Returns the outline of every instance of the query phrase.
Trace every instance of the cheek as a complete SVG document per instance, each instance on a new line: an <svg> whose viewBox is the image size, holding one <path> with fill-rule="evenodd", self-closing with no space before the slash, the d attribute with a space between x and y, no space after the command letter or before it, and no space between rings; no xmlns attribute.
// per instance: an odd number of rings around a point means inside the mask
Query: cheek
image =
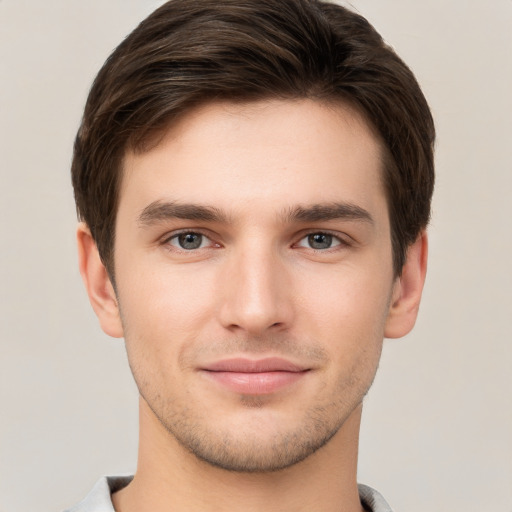
<svg viewBox="0 0 512 512"><path fill-rule="evenodd" d="M161 330L168 333L179 331L183 329L194 330L195 325L199 326L211 310L215 297L215 288L211 279L203 273L193 271L185 265L177 266L166 265L153 266L148 264L146 268L139 268L131 271L129 275L123 276L122 285L119 290L120 300L125 313L124 317L130 319L131 328L140 328L148 332Z"/></svg>
<svg viewBox="0 0 512 512"><path fill-rule="evenodd" d="M219 340L223 339L223 333L216 320L216 309L219 305L219 290L215 279L216 273L210 268L200 268L196 265L149 265L140 265L137 271L124 276L123 286L119 291L120 304L128 358L135 378L140 388L149 393L155 388L165 388L190 369L191 355L201 348L201 343L212 339Z"/></svg>
<svg viewBox="0 0 512 512"><path fill-rule="evenodd" d="M339 389L356 389L363 395L367 391L373 380L379 361L383 342L385 321L389 307L390 283L377 274L345 268L343 272L320 279L317 274L315 281L316 286L307 280L303 282L303 290L307 290L299 317L303 319L299 330L313 337L314 342L321 343L330 355L330 364L327 371L328 381L334 383ZM346 393L341 393L339 397L344 397Z"/></svg>
<svg viewBox="0 0 512 512"><path fill-rule="evenodd" d="M351 339L363 337L382 335L385 321L388 312L391 289L391 280L378 273L363 272L355 268L345 268L336 272L328 271L323 274L319 272L309 277L305 275L301 278L302 300L300 304L302 315L316 322L318 329L329 329L336 339L336 333L343 339ZM346 337L347 333L353 336Z"/></svg>
<svg viewBox="0 0 512 512"><path fill-rule="evenodd" d="M206 301L204 295L193 280L181 279L179 275L172 275L168 272L147 272L139 271L132 274L131 278L124 277L123 285L119 290L119 303L125 336L126 347L129 363L140 390L147 399L151 399L150 394L170 384L174 375L178 375L180 368L180 355L193 340L199 338L199 332L204 324L204 317L207 313Z"/></svg>

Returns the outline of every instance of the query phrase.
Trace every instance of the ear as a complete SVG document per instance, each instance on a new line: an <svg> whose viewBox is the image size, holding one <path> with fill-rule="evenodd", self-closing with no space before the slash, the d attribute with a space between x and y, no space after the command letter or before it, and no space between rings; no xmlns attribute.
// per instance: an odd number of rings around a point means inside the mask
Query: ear
<svg viewBox="0 0 512 512"><path fill-rule="evenodd" d="M115 292L109 277L107 271L100 258L96 244L91 234L89 229L85 223L80 223L77 229L77 238L79 261L79 268L91 305L99 320L101 327L105 333L113 337L123 337L123 332L119 308Z"/></svg>
<svg viewBox="0 0 512 512"><path fill-rule="evenodd" d="M414 326L418 312L427 269L428 241L426 232L423 231L412 245L408 249L405 263L400 276L396 280L394 285L390 309L385 326L385 337L390 338L398 338L404 336L410 332Z"/></svg>

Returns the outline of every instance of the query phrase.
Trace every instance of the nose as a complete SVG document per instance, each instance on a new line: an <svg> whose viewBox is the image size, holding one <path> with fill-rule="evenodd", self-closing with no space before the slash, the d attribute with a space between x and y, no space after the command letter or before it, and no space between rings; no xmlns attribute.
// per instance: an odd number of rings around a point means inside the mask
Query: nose
<svg viewBox="0 0 512 512"><path fill-rule="evenodd" d="M293 319L293 294L290 277L283 259L275 252L258 244L237 252L230 257L223 276L223 282L221 286L223 300L220 309L220 320L224 328L255 337L289 328Z"/></svg>

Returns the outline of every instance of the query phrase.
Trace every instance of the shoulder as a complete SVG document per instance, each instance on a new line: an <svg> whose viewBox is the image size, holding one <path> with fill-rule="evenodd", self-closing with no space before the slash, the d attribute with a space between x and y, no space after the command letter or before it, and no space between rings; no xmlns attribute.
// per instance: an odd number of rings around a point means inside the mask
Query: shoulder
<svg viewBox="0 0 512 512"><path fill-rule="evenodd" d="M374 489L370 487L363 484L358 484L358 488L361 502L362 504L368 512L393 512L389 505L380 493Z"/></svg>
<svg viewBox="0 0 512 512"><path fill-rule="evenodd" d="M130 474L129 476L119 476L103 477L98 480L93 488L85 498L73 507L70 508L63 512L115 512L112 503L111 497L112 493L117 491L128 485L133 478ZM362 484L358 484L359 493L362 505L370 512L392 512L390 507L381 494L371 487Z"/></svg>
<svg viewBox="0 0 512 512"><path fill-rule="evenodd" d="M133 476L119 476L103 477L97 481L93 488L85 498L77 504L63 512L115 512L112 504L111 495L112 493L117 491L128 485L133 478Z"/></svg>

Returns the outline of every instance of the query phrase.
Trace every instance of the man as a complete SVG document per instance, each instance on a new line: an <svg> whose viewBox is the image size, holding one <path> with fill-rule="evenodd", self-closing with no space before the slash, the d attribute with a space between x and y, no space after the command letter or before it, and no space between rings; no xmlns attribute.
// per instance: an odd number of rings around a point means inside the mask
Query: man
<svg viewBox="0 0 512 512"><path fill-rule="evenodd" d="M137 472L133 478L104 478L73 511L143 511L245 510L380 512L391 510L377 491L356 483L358 436L363 398L370 387L377 368L384 337L402 337L415 323L426 271L428 223L433 182L433 123L427 104L411 72L363 18L335 4L310 0L171 0L150 16L116 49L97 76L89 96L75 146L72 173L79 218L78 239L81 272L92 305L106 334L125 338L129 363L140 392L140 440Z"/></svg>

